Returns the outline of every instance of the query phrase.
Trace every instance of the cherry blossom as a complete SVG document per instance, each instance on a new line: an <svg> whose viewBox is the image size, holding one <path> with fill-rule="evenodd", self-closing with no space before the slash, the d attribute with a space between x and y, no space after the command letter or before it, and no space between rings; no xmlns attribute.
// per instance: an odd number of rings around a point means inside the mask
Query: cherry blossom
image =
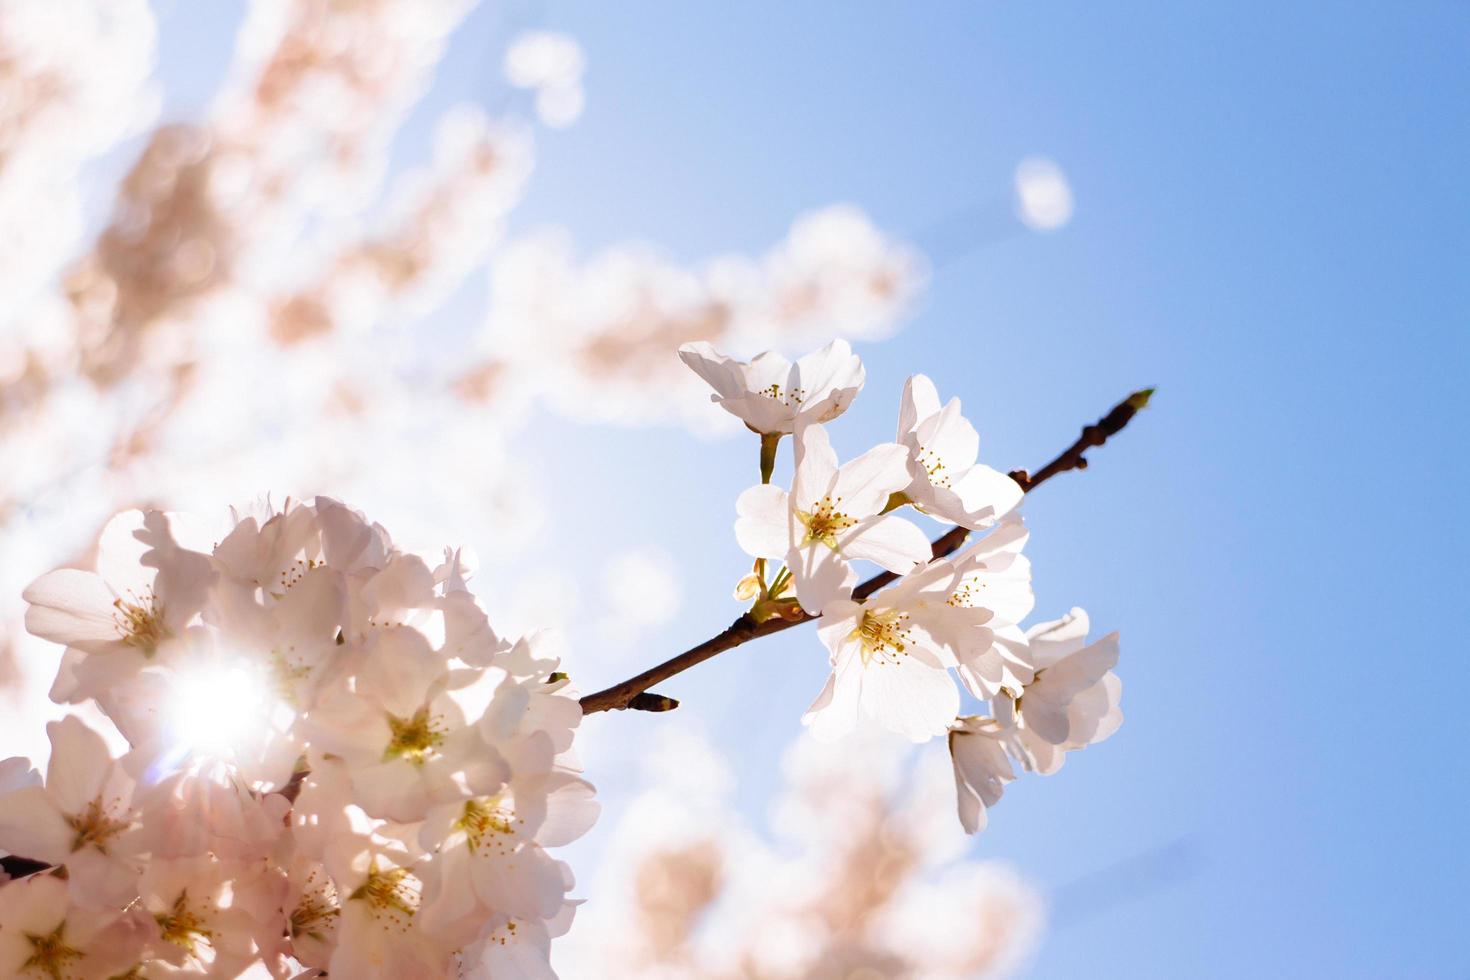
<svg viewBox="0 0 1470 980"><path fill-rule="evenodd" d="M109 685L138 672L168 643L177 638L203 607L215 575L208 556L183 548L174 540L169 518L164 513L129 511L115 516L103 530L98 547L98 573L74 569L58 569L40 577L25 590L27 629L38 637L69 646L67 666L55 694L63 700L80 701L106 690Z"/></svg>
<svg viewBox="0 0 1470 980"><path fill-rule="evenodd" d="M135 828L138 815L132 804L134 782L110 755L101 737L73 716L46 726L53 746L44 786L25 786L0 797L0 847L34 859L67 866L69 885L81 904L123 904L132 896L140 866Z"/></svg>
<svg viewBox="0 0 1470 980"><path fill-rule="evenodd" d="M396 547L385 529L333 499L240 511L212 549L193 550L176 543L174 519L156 512L127 514L111 523L98 558L107 571L50 573L28 592L37 633L71 645L59 668L58 696L100 708L129 747L115 760L100 735L73 715L48 726L53 746L44 782L20 758L0 762L0 850L65 869L0 885L0 915L25 893L55 892L13 933L0 924L0 956L18 956L33 936L30 965L55 976L233 976L261 967L277 978L325 968L333 976L450 978L512 962L527 975L549 975L549 938L566 930L575 878L553 852L584 834L599 814L593 788L584 778L573 746L582 712L570 680L536 637L502 640L470 591L464 555L450 549L436 568ZM117 934L104 956L93 937ZM126 669L92 669L127 657Z"/></svg>
<svg viewBox="0 0 1470 980"><path fill-rule="evenodd" d="M986 826L986 809L999 801L1005 785L1015 778L1011 758L1027 769L1047 776L1061 768L1067 753L1107 739L1121 724L1121 682L1111 670L1118 661L1118 637L1115 632L1087 645L1088 617L1082 609L1074 608L1062 619L1033 626L1024 637L1035 676L1018 690L1004 688L992 700L992 717L959 717L949 736L961 823L970 834Z"/></svg>
<svg viewBox="0 0 1470 980"><path fill-rule="evenodd" d="M796 441L796 471L790 493L767 483L747 489L737 500L736 539L744 550L755 558L786 560L801 608L818 615L829 602L849 594L858 576L850 561L865 558L896 574L908 572L931 556L928 539L918 527L903 518L883 513L891 495L908 484L903 446L884 443L841 466L824 427L810 423L798 433Z"/></svg>
<svg viewBox="0 0 1470 980"><path fill-rule="evenodd" d="M966 832L972 834L984 829L988 821L987 811L1001 799L1005 786L1016 778L1012 764L1001 739L1002 725L994 719L978 717L960 718L948 736L957 790L960 822Z"/></svg>
<svg viewBox="0 0 1470 980"><path fill-rule="evenodd" d="M958 676L971 696L983 699L994 697L1004 686L1016 691L1033 677L1027 640L1019 625L1034 607L1030 561L1020 553L1030 535L1014 513L954 560L960 578L947 601L956 606L988 609L991 644L987 649L973 643L955 646Z"/></svg>
<svg viewBox="0 0 1470 980"><path fill-rule="evenodd" d="M832 740L852 730L860 714L868 714L880 724L918 743L945 732L960 709L960 693L948 670L991 649L994 634L986 625L993 617L991 610L952 602L967 568L949 559L938 559L861 603L836 598L825 606L818 634L828 650L833 670L824 689L802 719L819 739Z"/></svg>
<svg viewBox="0 0 1470 980"><path fill-rule="evenodd" d="M1013 700L1002 695L995 703L995 716L1003 724L1008 751L1029 770L1050 774L1060 769L1068 753L1109 738L1122 723L1120 679L1112 671L1120 656L1117 632L1087 645L1086 638L1090 623L1084 610L1075 607L1062 619L1037 625L1026 633L1036 676Z"/></svg>
<svg viewBox="0 0 1470 980"><path fill-rule="evenodd" d="M973 529L988 527L1021 503L1023 489L1010 477L978 462L979 437L974 428L962 415L958 397L941 406L935 385L925 374L910 376L904 387L896 439L908 449L912 480L904 492L918 509L939 520Z"/></svg>
<svg viewBox="0 0 1470 980"><path fill-rule="evenodd" d="M153 920L139 908L122 911L76 906L67 882L54 875L42 873L0 887L0 974L11 977L60 977L95 980L128 975L140 962L145 944L157 940Z"/></svg>
<svg viewBox="0 0 1470 980"><path fill-rule="evenodd" d="M745 363L719 353L707 342L688 343L679 348L679 358L716 390L710 399L744 422L747 427L758 434L776 436L794 433L800 422L828 422L843 414L861 389L866 376L862 365L845 340L837 340L793 363L775 352L768 351Z"/></svg>

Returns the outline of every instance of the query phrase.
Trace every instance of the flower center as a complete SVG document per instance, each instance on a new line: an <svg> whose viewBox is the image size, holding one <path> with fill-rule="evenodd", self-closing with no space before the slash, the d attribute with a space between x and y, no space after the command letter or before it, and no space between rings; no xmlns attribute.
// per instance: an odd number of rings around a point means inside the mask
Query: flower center
<svg viewBox="0 0 1470 980"><path fill-rule="evenodd" d="M925 470L932 486L947 487L951 486L951 474L946 473L942 476L938 475L947 468L941 457L932 450L925 447L920 447L917 454L917 461Z"/></svg>
<svg viewBox="0 0 1470 980"><path fill-rule="evenodd" d="M314 870L308 877L308 887L289 916L288 931L291 936L308 936L325 942L322 929L340 914L335 890L330 881L324 881L318 885L314 885L318 876Z"/></svg>
<svg viewBox="0 0 1470 980"><path fill-rule="evenodd" d="M807 533L802 545L820 542L837 551L837 534L856 525L859 521L840 510L841 497L825 496L816 503L811 511L796 510L797 519L806 527Z"/></svg>
<svg viewBox="0 0 1470 980"><path fill-rule="evenodd" d="M778 384L773 384L761 389L759 393L789 407L799 407L806 397L806 391L801 388L785 390Z"/></svg>
<svg viewBox="0 0 1470 980"><path fill-rule="evenodd" d="M514 943L516 938L517 921L509 918L504 925L490 933L488 940L501 946L506 946Z"/></svg>
<svg viewBox="0 0 1470 980"><path fill-rule="evenodd" d="M909 615L896 610L877 612L865 610L857 626L849 636L860 641L863 662L865 666L875 661L882 663L897 663L900 656L904 654L910 639L909 631L904 625Z"/></svg>
<svg viewBox="0 0 1470 980"><path fill-rule="evenodd" d="M300 582L307 572L319 567L324 567L325 563L314 559L298 559L280 572L278 582L281 592L276 594L278 597Z"/></svg>
<svg viewBox="0 0 1470 980"><path fill-rule="evenodd" d="M350 894L349 901L366 901L374 915L385 915L407 928L408 920L416 913L419 902L417 883L407 868L396 868L380 869L376 857L372 859L365 882Z"/></svg>
<svg viewBox="0 0 1470 980"><path fill-rule="evenodd" d="M147 656L152 656L162 641L168 637L169 633L163 619L164 608L150 589L141 596L130 591L127 598L117 597L113 603L114 610L113 621L123 643L139 650Z"/></svg>
<svg viewBox="0 0 1470 980"><path fill-rule="evenodd" d="M27 974L34 974L47 977L51 980L60 980L70 974L62 973L68 963L82 958L84 953L66 945L64 933L66 924L64 919L50 933L42 935L22 933L30 948L30 955L21 965L21 970Z"/></svg>
<svg viewBox="0 0 1470 980"><path fill-rule="evenodd" d="M473 798L465 802L463 813L454 826L465 831L471 851L478 851L483 845L495 845L503 854L513 850L515 845L514 837L516 826L524 824L524 820L515 816L513 809L505 805L503 795L486 798ZM512 838L505 841L499 838Z"/></svg>
<svg viewBox="0 0 1470 980"><path fill-rule="evenodd" d="M427 706L416 711L414 715L406 719L387 714L391 737L384 754L385 761L392 758L404 758L416 765L421 765L443 743L446 732L440 725L438 717L430 715Z"/></svg>
<svg viewBox="0 0 1470 980"><path fill-rule="evenodd" d="M205 921L197 912L190 908L187 897L187 890L183 890L179 895L169 912L154 915L163 939L193 955L197 955L197 948L200 943L210 947L213 933L205 927Z"/></svg>
<svg viewBox="0 0 1470 980"><path fill-rule="evenodd" d="M966 579L959 586L945 601L948 606L958 608L972 608L978 605L980 597L976 589L985 589L989 587L986 582Z"/></svg>
<svg viewBox="0 0 1470 980"><path fill-rule="evenodd" d="M114 818L98 796L79 814L65 816L66 822L74 833L71 850L75 853L90 844L102 853L106 855L109 842L130 826L130 820Z"/></svg>

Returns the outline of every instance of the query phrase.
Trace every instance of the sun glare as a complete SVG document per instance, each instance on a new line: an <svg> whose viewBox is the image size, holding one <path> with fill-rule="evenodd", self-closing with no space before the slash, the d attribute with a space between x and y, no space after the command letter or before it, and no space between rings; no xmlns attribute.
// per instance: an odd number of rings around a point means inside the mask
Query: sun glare
<svg viewBox="0 0 1470 980"><path fill-rule="evenodd" d="M229 759L246 744L260 738L263 729L269 724L273 698L267 686L259 676L240 665L196 671L182 676L174 683L169 707L170 731L179 749L196 756Z"/></svg>

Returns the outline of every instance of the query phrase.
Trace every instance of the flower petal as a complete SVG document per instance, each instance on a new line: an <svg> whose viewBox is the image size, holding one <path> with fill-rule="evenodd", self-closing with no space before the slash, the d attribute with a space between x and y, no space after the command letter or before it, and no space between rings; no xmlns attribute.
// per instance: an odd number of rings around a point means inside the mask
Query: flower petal
<svg viewBox="0 0 1470 980"><path fill-rule="evenodd" d="M768 484L752 486L741 494L736 503L738 518L735 524L735 535L740 547L752 557L774 559L782 557L790 549L789 496L785 490Z"/></svg>
<svg viewBox="0 0 1470 980"><path fill-rule="evenodd" d="M939 411L940 405L936 387L930 378L922 374L912 376L906 381L901 398L897 441L906 444L911 441L904 437L913 435L920 422ZM917 447L917 439L911 443Z"/></svg>
<svg viewBox="0 0 1470 980"><path fill-rule="evenodd" d="M851 732L857 723L862 694L863 670L859 657L849 656L842 659L828 679L823 689L802 717L802 722L818 740L828 742L836 741Z"/></svg>
<svg viewBox="0 0 1470 980"><path fill-rule="evenodd" d="M849 531L847 535L839 540L839 549L847 558L869 560L896 574L905 574L916 566L929 560L932 554L931 544L922 530L907 520L892 514L868 518Z"/></svg>
<svg viewBox="0 0 1470 980"><path fill-rule="evenodd" d="M833 491L834 484L838 477L838 460L825 428L819 424L813 423L802 426L795 436L796 467L792 490L795 506L805 509L810 508L824 496Z"/></svg>
<svg viewBox="0 0 1470 980"><path fill-rule="evenodd" d="M857 573L838 553L820 543L813 543L804 547L791 549L785 558L792 573L797 598L803 609L813 615L818 615L824 607L836 599L848 597L857 581Z"/></svg>
<svg viewBox="0 0 1470 980"><path fill-rule="evenodd" d="M900 656L897 663L875 663L866 667L862 693L863 710L885 727L919 743L946 732L955 719L960 707L959 689L946 670L936 669L910 656Z"/></svg>
<svg viewBox="0 0 1470 980"><path fill-rule="evenodd" d="M114 764L102 737L73 715L46 725L52 748L47 770L46 787L64 813L77 814L101 795Z"/></svg>
<svg viewBox="0 0 1470 980"><path fill-rule="evenodd" d="M880 513L892 493L906 489L911 481L908 469L908 449L896 443L884 443L873 448L842 466L836 478L833 493L842 499L842 511L860 518ZM798 501L805 499L798 494Z"/></svg>
<svg viewBox="0 0 1470 980"><path fill-rule="evenodd" d="M26 630L40 638L92 652L107 652L122 646L120 632L114 618L114 594L103 579L95 573L64 567L43 575L24 590L23 597L30 605L25 616Z"/></svg>

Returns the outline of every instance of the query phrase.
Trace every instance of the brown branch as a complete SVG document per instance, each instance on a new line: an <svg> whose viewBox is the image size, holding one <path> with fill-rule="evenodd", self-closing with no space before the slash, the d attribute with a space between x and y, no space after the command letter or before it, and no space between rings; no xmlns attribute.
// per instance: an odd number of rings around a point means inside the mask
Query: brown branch
<svg viewBox="0 0 1470 980"><path fill-rule="evenodd" d="M648 689L717 655L751 641L818 618L797 609L793 619L775 618L758 624L749 614L744 614L717 635L674 657L616 685L580 698L584 714L625 709L664 711L677 707L678 702ZM1088 465L1084 454L1123 429L1137 412L1147 405L1154 388L1136 391L1116 405L1096 423L1085 427L1077 440L1033 475L1021 469L1008 474L1028 493L1055 475L1075 469L1085 469ZM956 552L964 543L970 531L962 527L955 527L932 542L932 557L940 558ZM863 582L854 589L854 598L861 601L898 578L896 574L885 571Z"/></svg>

